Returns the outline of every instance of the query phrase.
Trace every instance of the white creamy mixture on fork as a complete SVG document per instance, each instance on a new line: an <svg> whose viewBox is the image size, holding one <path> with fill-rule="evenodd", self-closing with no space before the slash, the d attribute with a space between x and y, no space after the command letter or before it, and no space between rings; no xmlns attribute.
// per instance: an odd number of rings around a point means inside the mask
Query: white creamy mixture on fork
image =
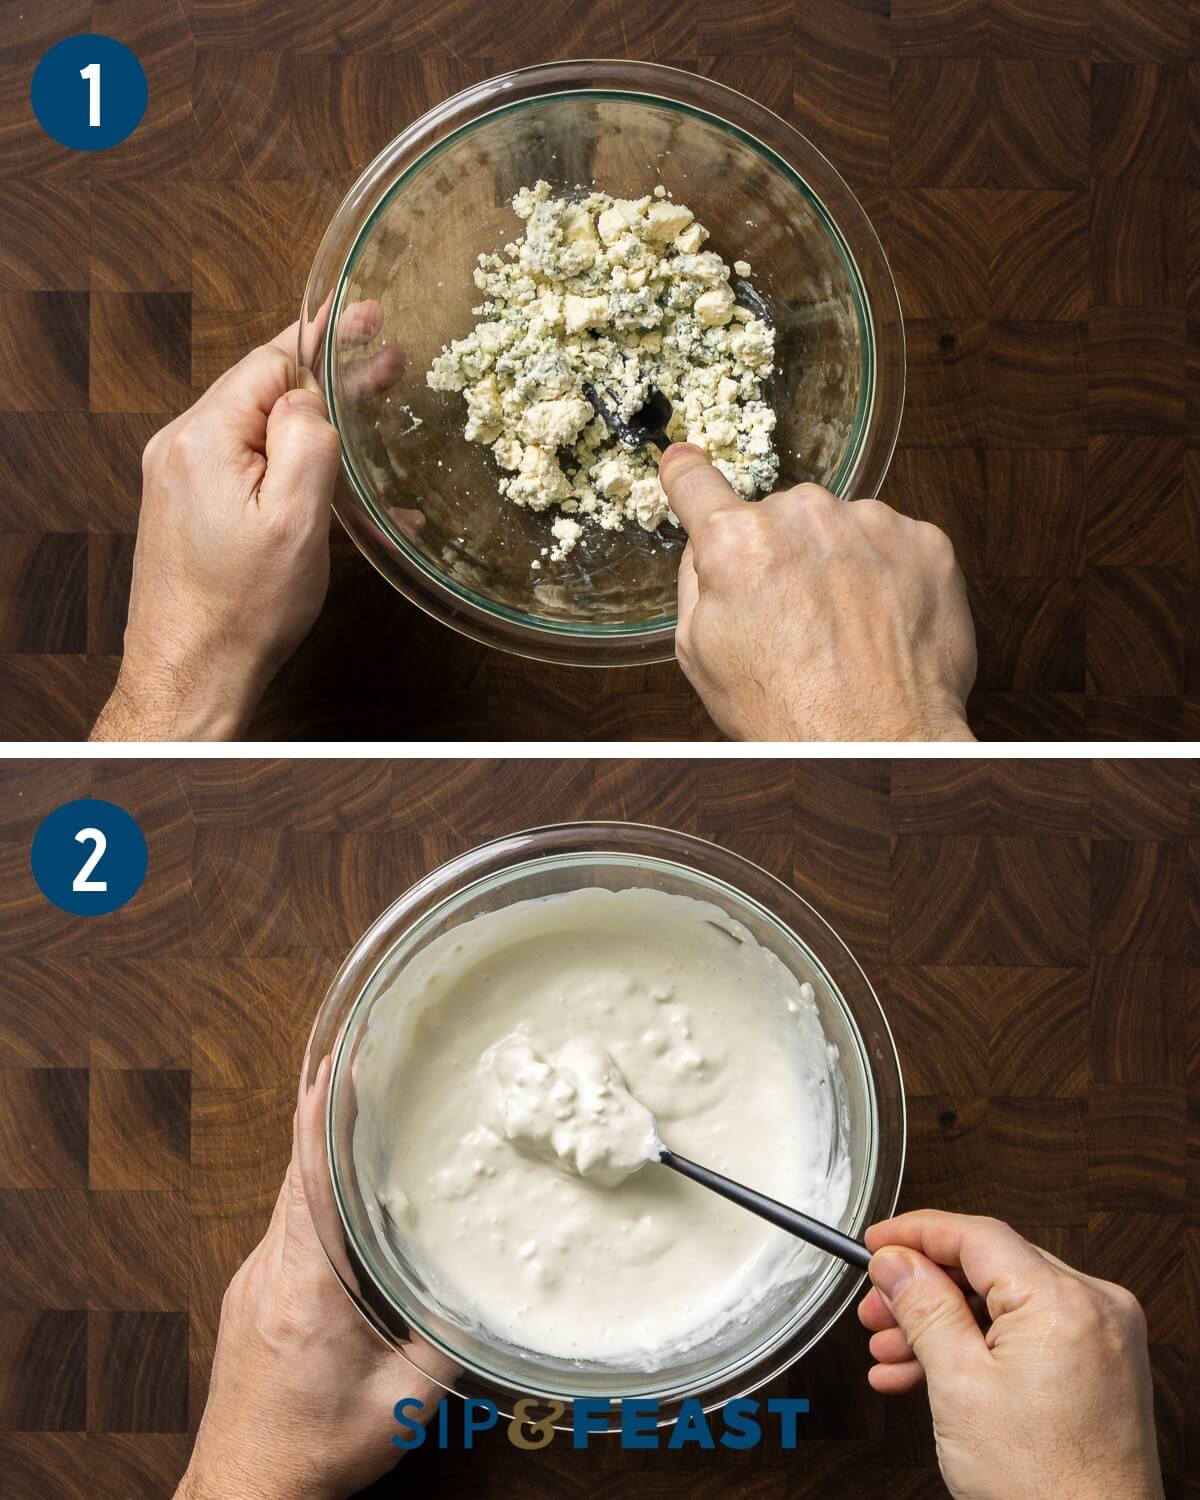
<svg viewBox="0 0 1200 1500"><path fill-rule="evenodd" d="M588 522L612 531L633 520L649 532L671 517L653 450L631 450L618 442L582 392L588 383L626 419L644 404L652 385L666 393L675 408L668 436L700 446L739 493L749 498L772 487L779 467L772 439L776 415L763 397L763 383L773 370L775 333L751 308L739 305L728 265L714 251L701 249L709 234L689 208L670 199L663 187L637 200L593 192L579 200L554 195L548 182L519 190L512 207L525 224L524 236L494 254L481 254L474 277L484 299L473 311L481 320L469 334L444 348L425 378L436 391L463 391L467 406L466 439L489 445L502 471L499 491L513 503L537 511L559 508L550 556L558 561L574 548ZM749 276L750 263L738 260L736 274Z"/></svg>
<svg viewBox="0 0 1200 1500"><path fill-rule="evenodd" d="M402 969L375 1003L355 1064L358 1112L352 1148L357 1179L380 1241L408 1258L449 1317L518 1346L558 1357L653 1370L685 1350L739 1329L773 1300L791 1302L828 1263L817 1250L657 1163L656 1121L671 1148L825 1220L838 1223L847 1203L850 1164L834 1091L838 1060L822 1029L812 990L714 905L652 889L588 888L475 917L433 941Z"/></svg>

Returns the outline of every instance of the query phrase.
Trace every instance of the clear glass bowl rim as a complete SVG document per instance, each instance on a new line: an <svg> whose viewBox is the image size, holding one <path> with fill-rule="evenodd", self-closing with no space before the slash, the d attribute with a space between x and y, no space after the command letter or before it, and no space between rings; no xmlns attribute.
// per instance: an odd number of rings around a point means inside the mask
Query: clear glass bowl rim
<svg viewBox="0 0 1200 1500"><path fill-rule="evenodd" d="M897 442L905 395L905 349L903 319L893 276L877 233L854 193L820 150L776 113L727 85L681 68L615 59L574 59L522 68L480 82L443 101L404 129L364 170L336 212L315 256L304 297L298 337L298 362L325 394L332 423L338 425L332 366L333 340L312 335L328 283L334 300L328 326L333 328L358 256L378 216L404 184L455 139L497 117L557 97L621 98L667 106L701 117L752 147L806 197L825 227L847 271L862 336L864 375L853 440L832 482L839 495L878 493ZM539 619L494 603L441 575L407 542L375 504L343 444L342 466L352 497L335 496L334 513L369 562L407 598L431 616L472 639L525 657L562 664L608 666L671 660L676 616L631 623L589 625ZM363 219L346 252L338 250L347 221L358 213ZM852 252L842 225L852 223L859 254ZM360 506L371 524L359 524L353 511Z"/></svg>
<svg viewBox="0 0 1200 1500"><path fill-rule="evenodd" d="M369 926L340 966L315 1017L301 1073L306 1083L312 1085L321 1055L333 1052L333 1079L325 1118L325 1166L344 1245L327 1245L319 1220L315 1221L327 1258L350 1298L377 1333L426 1375L443 1384L436 1370L423 1368L405 1340L412 1329L435 1350L461 1363L461 1352L447 1347L386 1289L348 1219L335 1164L334 1118L340 1055L374 976L403 939L467 896L514 872L547 864L609 854L674 868L732 894L764 916L821 969L847 1021L872 1089L870 1104L875 1123L872 1166L854 1213L864 1212L872 1198L879 1218L895 1210L906 1156L906 1114L902 1075L891 1029L870 980L831 924L789 885L744 856L700 837L657 826L610 820L587 820L534 827L487 841L449 859L416 881ZM698 1396L708 1411L752 1390L786 1370L816 1344L851 1301L862 1282L862 1274L834 1263L815 1285L813 1295L764 1342L711 1380L657 1392L667 1422L682 1399ZM818 953L768 901L774 894L793 904L849 966L861 988L854 1004L865 1010L877 1044L872 1054L863 1036L864 1024ZM482 1395L504 1407L520 1396L555 1397L570 1405L572 1394L523 1387L480 1366L469 1366L452 1389L461 1396ZM337 1266L343 1249L350 1249L395 1313L395 1326L347 1282ZM816 1308L804 1326L794 1326L803 1307ZM313 1045L333 1020L334 1034Z"/></svg>

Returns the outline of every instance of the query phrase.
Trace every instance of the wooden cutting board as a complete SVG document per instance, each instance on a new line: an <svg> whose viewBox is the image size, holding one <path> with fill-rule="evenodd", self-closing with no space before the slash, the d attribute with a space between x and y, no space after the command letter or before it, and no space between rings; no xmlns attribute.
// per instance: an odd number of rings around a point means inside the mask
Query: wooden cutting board
<svg viewBox="0 0 1200 1500"><path fill-rule="evenodd" d="M224 1285L263 1230L289 1155L291 1111L307 1028L339 959L378 911L427 869L478 841L539 822L608 816L661 823L726 843L790 882L834 924L866 969L894 1027L907 1085L910 1141L902 1204L998 1214L1074 1265L1133 1286L1147 1307L1164 1463L1178 1495L1200 1482L1193 1390L1200 1347L1186 1292L1200 1268L1194 1163L1200 1006L1200 769L1179 763L772 762L65 763L0 763L0 1385L0 1490L7 1500L147 1500L171 1494L203 1404ZM866 1338L850 1313L774 1391L811 1399L799 1453L627 1454L610 1444L576 1455L564 1441L528 1455L493 1433L472 1454L420 1452L404 1460L396 1493L460 1496L813 1496L941 1496L924 1399L886 1404L866 1388ZM28 842L47 811L86 794L117 801L137 817L150 838L150 874L135 901L112 917L80 921L44 904L28 873Z"/></svg>
<svg viewBox="0 0 1200 1500"><path fill-rule="evenodd" d="M1200 259L1187 251L1200 164L1189 128L1187 71L1200 43L1186 0L594 0L353 0L330 8L279 1L37 0L0 18L0 533L0 738L81 738L110 689L121 650L145 441L233 361L295 319L311 254L347 186L379 149L426 108L488 75L557 57L614 55L676 64L731 84L789 119L830 157L862 199L895 268L909 339L908 406L885 499L948 530L969 581L981 652L972 721L984 738L1200 738L1199 406L1188 394L1200 307ZM690 739L715 733L675 666L587 675L493 655L427 620L374 574L337 530L328 608L262 708L252 734L258 739ZM150 78L150 110L132 139L90 161L42 135L27 106L29 72L50 41L92 26L135 49Z"/></svg>

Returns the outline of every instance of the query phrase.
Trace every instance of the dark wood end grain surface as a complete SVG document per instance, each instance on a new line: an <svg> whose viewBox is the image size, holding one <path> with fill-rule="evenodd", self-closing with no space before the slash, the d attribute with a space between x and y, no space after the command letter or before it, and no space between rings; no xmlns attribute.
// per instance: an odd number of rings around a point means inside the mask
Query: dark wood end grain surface
<svg viewBox="0 0 1200 1500"><path fill-rule="evenodd" d="M327 8L275 0L48 0L22 5L0 7L0 737L82 737L111 685L119 657L139 496L139 455L149 435L250 347L293 320L316 240L355 173L409 121L452 92L499 71L556 57L618 55L676 64L731 83L789 119L830 157L861 196L895 268L909 333L909 398L886 499L950 532L969 580L981 651L972 722L985 739L1200 738L1200 259L1195 248L1200 219L1200 20L1189 0L488 0L357 0ZM488 653L428 621L381 582L338 533L330 598L319 626L267 698L253 731L260 739L622 739L711 737L715 732L674 666L596 674L542 667ZM90 27L125 40L147 65L151 102L145 122L128 142L90 161L45 138L27 108L29 69L53 39Z"/></svg>
<svg viewBox="0 0 1200 1500"><path fill-rule="evenodd" d="M1195 1299L1200 1266L1200 770L1184 763L1038 762L397 763L6 763L0 766L0 1468L4 1500L157 1500L170 1494L202 1409L224 1285L263 1231L289 1154L291 1113L307 1028L339 961L370 920L417 876L478 841L542 821L616 816L670 825L729 845L793 884L842 934L876 988L896 1035L907 1087L910 1141L902 1204L1000 1215L1073 1265L1132 1286L1146 1306L1168 1495L1179 1500L1200 1490L1200 1348ZM925 1399L885 1403L866 1388L866 1339L851 1312L774 1391L811 1399L801 1450L700 1455L624 1453L611 1444L577 1455L560 1440L542 1454L520 1454L498 1433L471 1454L422 1452L405 1459L388 1494L478 1497L872 1497L941 1497ZM28 841L48 810L89 793L125 805L147 829L152 860L144 889L121 913L83 923L45 905L28 874Z"/></svg>

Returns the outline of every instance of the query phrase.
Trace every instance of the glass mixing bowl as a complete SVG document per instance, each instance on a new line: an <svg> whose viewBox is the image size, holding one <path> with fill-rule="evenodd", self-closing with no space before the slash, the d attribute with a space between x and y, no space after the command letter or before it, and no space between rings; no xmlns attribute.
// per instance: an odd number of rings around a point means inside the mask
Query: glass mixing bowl
<svg viewBox="0 0 1200 1500"><path fill-rule="evenodd" d="M316 1088L322 1058L332 1057L323 1127L300 1133L302 1169L315 1224L331 1264L360 1311L380 1334L425 1375L462 1395L491 1398L507 1416L519 1397L561 1401L567 1409L578 1398L657 1397L662 1420L672 1420L683 1398L698 1397L708 1410L755 1389L800 1358L832 1324L860 1288L862 1273L834 1259L758 1307L750 1318L652 1373L605 1364L563 1360L521 1348L461 1323L432 1297L383 1215L370 1211L354 1169L355 1062L373 1006L402 968L436 938L479 915L519 902L588 887L645 887L705 900L746 929L799 978L813 983L822 1027L839 1054L829 1076L837 1113L833 1152L844 1140L850 1157L851 1187L840 1227L854 1235L893 1211L900 1186L905 1146L905 1107L897 1054L886 1019L861 968L830 926L797 894L756 865L722 848L680 833L633 824L595 822L536 829L496 840L450 861L419 881L375 921L344 961L315 1020L304 1064L304 1084Z"/></svg>
<svg viewBox="0 0 1200 1500"><path fill-rule="evenodd" d="M501 472L487 447L465 441L462 393L434 393L424 380L435 354L474 327L476 256L520 237L523 227L510 208L516 189L544 177L561 194L597 189L637 199L661 183L711 231L709 245L728 263L744 257L777 334L776 371L765 392L776 413L781 487L814 479L847 500L879 491L894 447L903 405L905 362L901 311L886 257L862 207L823 154L776 115L726 86L674 68L622 61L572 61L524 69L480 83L429 111L384 149L350 190L321 242L306 288L299 337L300 368L320 386L342 441L345 476L335 507L345 528L378 571L423 610L476 640L540 660L589 665L631 664L672 657L680 535L644 531L633 521L614 533L591 527L563 562L540 561L557 509L535 514L502 499L496 488ZM362 302L378 302L383 318L363 318Z"/></svg>

